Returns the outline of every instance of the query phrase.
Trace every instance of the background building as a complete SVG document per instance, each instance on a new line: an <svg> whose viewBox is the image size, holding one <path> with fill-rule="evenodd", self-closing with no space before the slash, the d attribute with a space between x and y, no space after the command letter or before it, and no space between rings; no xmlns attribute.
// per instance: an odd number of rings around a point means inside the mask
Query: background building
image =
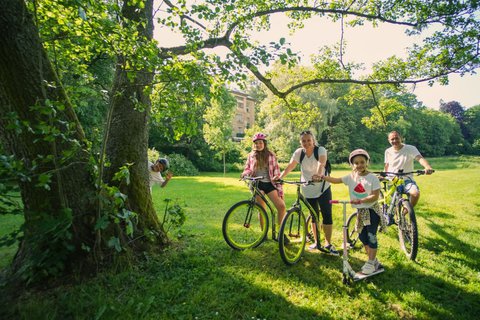
<svg viewBox="0 0 480 320"><path fill-rule="evenodd" d="M243 139L245 135L245 130L250 128L254 125L255 117L255 100L247 94L236 90L231 90L230 93L236 98L237 102L237 106L236 113L232 125L233 129L232 133L234 141L239 141Z"/></svg>

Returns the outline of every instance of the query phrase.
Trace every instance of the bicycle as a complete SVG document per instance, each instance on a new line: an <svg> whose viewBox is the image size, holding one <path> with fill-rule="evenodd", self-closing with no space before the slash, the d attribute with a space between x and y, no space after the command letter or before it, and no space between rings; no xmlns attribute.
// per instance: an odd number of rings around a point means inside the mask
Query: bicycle
<svg viewBox="0 0 480 320"><path fill-rule="evenodd" d="M280 226L279 233L279 249L282 260L288 265L292 265L298 262L303 255L307 238L310 241L315 241L313 232L316 232L318 241L317 240L317 246L320 242L320 233L318 229L318 223L315 224L316 228L313 230L309 229L310 221L319 222L319 216L311 206L301 192L300 186L305 185L312 184L312 181L307 182L303 181L289 181L281 180L280 183L297 185L297 189L296 193L297 197L295 201L287 212ZM302 204L305 205L310 212L308 218L305 218L302 208ZM320 246L317 247L324 252L329 252Z"/></svg>
<svg viewBox="0 0 480 320"><path fill-rule="evenodd" d="M405 176L412 174L421 175L426 173L423 169L411 172L400 172L396 173L390 172L373 172L379 176L383 186L380 192L379 204L381 209L381 213L387 222L387 225L397 225L400 246L410 260L415 261L418 250L418 230L415 213L413 207L410 202L408 194L408 190L405 190ZM350 247L354 247L358 239L354 229L356 222L356 212L349 216L347 223L347 241ZM387 177L392 177L392 179L384 179Z"/></svg>
<svg viewBox="0 0 480 320"><path fill-rule="evenodd" d="M265 202L266 206L269 210L272 222L272 239L276 239L276 223L275 225L276 212L265 195L258 189L259 182L263 177L259 176L257 177L244 177L240 179L249 183L252 196L248 200L244 200L234 204L226 213L223 221L222 228L223 237L228 245L235 250L243 250L257 247L266 239L269 226L269 218L265 209L256 200L257 195Z"/></svg>

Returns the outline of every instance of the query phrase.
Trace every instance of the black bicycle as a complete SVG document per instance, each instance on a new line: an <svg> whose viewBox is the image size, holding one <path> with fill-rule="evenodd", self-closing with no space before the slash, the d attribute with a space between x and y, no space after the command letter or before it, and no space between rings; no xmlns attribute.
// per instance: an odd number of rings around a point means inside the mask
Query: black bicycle
<svg viewBox="0 0 480 320"><path fill-rule="evenodd" d="M256 196L259 196L265 203L270 213L272 224L271 230L272 232L272 239L276 239L276 226L275 221L277 213L273 208L274 207L263 193L258 188L259 181L264 178L261 176L257 177L243 177L242 180L246 181L249 185L252 196L249 199L241 201L235 204L229 209L225 215L222 226L223 237L228 245L235 250L244 250L250 248L254 248L258 246L266 239L269 228L269 217L266 211L256 200Z"/></svg>
<svg viewBox="0 0 480 320"><path fill-rule="evenodd" d="M279 249L282 260L288 265L292 265L298 262L303 255L306 243L315 241L314 233L316 233L318 239L317 244L320 244L319 220L319 216L308 202L301 192L300 186L314 183L311 181L287 181L283 180L279 183L288 184L292 184L297 186L297 197L295 201L287 212L280 226L279 235ZM302 206L302 203L309 211L308 217L305 216ZM311 229L311 221L315 222L315 228ZM324 252L328 252L319 245L317 247Z"/></svg>

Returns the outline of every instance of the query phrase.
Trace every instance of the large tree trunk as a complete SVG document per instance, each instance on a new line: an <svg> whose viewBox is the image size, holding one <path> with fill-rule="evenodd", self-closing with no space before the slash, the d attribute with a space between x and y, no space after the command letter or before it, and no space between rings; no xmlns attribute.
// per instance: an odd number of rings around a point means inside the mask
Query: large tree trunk
<svg viewBox="0 0 480 320"><path fill-rule="evenodd" d="M7 153L11 154L24 165L28 178L19 181L25 213L25 223L24 236L13 264L13 270L22 270L22 275L33 281L39 269L45 275L60 274L68 266L92 266L95 262L92 249L97 239L95 248L113 250L106 247L106 241L100 241L95 235L95 226L99 216L107 213L97 211L98 191L88 165L90 155L86 145L82 128L41 43L38 31L22 0L1 0L0 8L0 138ZM167 239L154 211L148 186L147 155L147 125L150 106L149 98L144 86L152 81L152 71L137 74L133 82L129 80L123 67L126 57L119 57L112 97L112 121L107 143L107 153L111 166L105 177L106 182L112 182L112 177L118 168L128 163L133 163L131 170L131 184L126 187L121 186L123 192L128 195L127 206L138 214L138 223L135 230L137 242L133 250L143 250L147 248L144 244L154 244L156 248L166 243ZM144 32L146 39L151 39L152 29L152 1L148 0L145 9L140 10L126 6L123 13L130 19L138 21L148 16L149 26ZM51 175L51 180L48 184L40 183L47 173ZM134 96L146 109L136 109L138 105L132 102ZM123 230L120 225L113 231L122 234ZM65 158L73 149L73 157Z"/></svg>
<svg viewBox="0 0 480 320"><path fill-rule="evenodd" d="M53 69L43 48L31 16L26 9L23 0L1 0L0 8L0 138L7 153L12 154L22 163L29 179L20 179L19 183L24 207L25 223L24 238L20 246L13 265L15 270L23 266L26 259L48 264L49 255L59 254L58 260L76 263L84 258L85 251L80 249L83 244L93 244L94 204L95 187L87 168L89 158L82 129L66 95ZM51 174L51 180L48 186L37 185L46 174ZM66 160L62 153L73 151L74 155ZM73 252L67 245L74 245ZM62 270L52 270L53 274Z"/></svg>
<svg viewBox="0 0 480 320"><path fill-rule="evenodd" d="M123 193L127 195L127 204L130 210L136 212L139 218L136 230L137 234L134 238L139 240L134 245L146 250L149 243L156 247L164 245L167 241L166 235L158 219L152 203L148 182L147 154L148 142L148 124L151 106L150 95L150 87L152 83L154 72L145 68L135 71L126 69L126 55L117 56L117 64L114 84L111 95L112 120L107 135L107 159L111 164L106 173L105 179L110 185L116 182L111 180L119 168L127 164L133 164L130 168L130 185L117 184ZM143 9L131 6L125 1L121 16L128 19L124 23L145 21L137 29L141 38L140 42L147 43L151 41L153 36L153 24L152 20L153 0L147 0ZM155 237L145 237L144 234L153 234Z"/></svg>

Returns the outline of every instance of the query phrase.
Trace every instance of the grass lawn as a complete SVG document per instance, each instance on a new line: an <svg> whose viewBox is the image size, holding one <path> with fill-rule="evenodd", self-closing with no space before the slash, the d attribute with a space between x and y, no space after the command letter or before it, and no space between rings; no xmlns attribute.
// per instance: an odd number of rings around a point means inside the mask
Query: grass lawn
<svg viewBox="0 0 480 320"><path fill-rule="evenodd" d="M25 292L16 305L0 308L0 313L15 309L17 318L34 319L293 319L477 319L480 309L480 158L447 158L431 160L437 172L431 176L421 176L416 179L422 191L420 202L416 208L420 243L417 262L408 261L399 247L396 229L392 226L388 232L379 236L379 259L386 268L384 273L348 287L342 284L342 259L318 252L306 252L298 264L288 267L281 260L276 243L270 240L255 249L238 252L233 250L224 242L221 227L224 214L232 204L249 196L248 189L238 178L238 174L206 174L196 177L175 177L165 189L154 187L153 196L159 215L163 212L165 198L177 199L187 209L188 217L179 238L172 232L173 244L161 256L149 256L145 261L134 265L127 271L101 274L93 279L80 281L75 285L39 292ZM334 207L334 244L341 247L341 205ZM0 216L0 236L20 222L10 217ZM364 251L351 251L350 260L354 269L359 269L365 260ZM334 199L347 199L347 186L334 185L332 190ZM14 252L14 248L0 248L1 267L6 265ZM295 191L294 187L286 186L286 207L292 203ZM332 175L339 177L349 172L345 169L334 169ZM288 178L299 177L293 173Z"/></svg>

